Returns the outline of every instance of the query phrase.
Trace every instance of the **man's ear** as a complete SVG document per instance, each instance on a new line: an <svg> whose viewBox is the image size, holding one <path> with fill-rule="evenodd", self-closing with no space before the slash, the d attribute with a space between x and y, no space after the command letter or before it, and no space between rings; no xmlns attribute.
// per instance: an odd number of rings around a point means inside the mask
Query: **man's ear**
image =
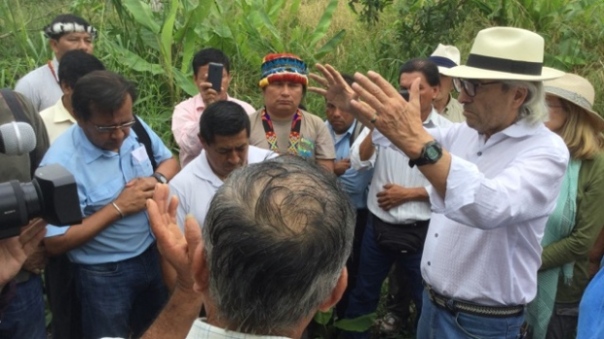
<svg viewBox="0 0 604 339"><path fill-rule="evenodd" d="M348 279L348 274L347 269L348 268L344 267L338 280L332 292L324 302L320 305L318 309L322 312L326 312L330 310L342 297L347 287Z"/></svg>
<svg viewBox="0 0 604 339"><path fill-rule="evenodd" d="M203 149L207 149L207 143L200 134L198 134L198 138L201 144Z"/></svg>
<svg viewBox="0 0 604 339"><path fill-rule="evenodd" d="M51 49L52 49L54 54L56 54L58 50L58 43L59 43L58 39L50 38L49 41L49 45Z"/></svg>
<svg viewBox="0 0 604 339"><path fill-rule="evenodd" d="M72 89L70 86L62 82L60 82L60 86L62 91L64 95L69 95L71 94L73 90Z"/></svg>
<svg viewBox="0 0 604 339"><path fill-rule="evenodd" d="M84 128L85 121L84 121L80 118L78 118L74 113L74 117L76 121L76 122L80 128Z"/></svg>
<svg viewBox="0 0 604 339"><path fill-rule="evenodd" d="M523 87L518 87L514 89L516 90L515 91L513 99L513 107L517 109L518 108L519 108L524 104L527 99L528 93L528 89Z"/></svg>
<svg viewBox="0 0 604 339"><path fill-rule="evenodd" d="M193 255L192 262L193 277L195 282L193 287L196 292L205 294L209 288L209 271L203 244L203 238L201 244L201 245L197 247Z"/></svg>
<svg viewBox="0 0 604 339"><path fill-rule="evenodd" d="M437 86L433 86L432 89L433 91L432 100L435 100L438 96L441 90L441 86L439 83Z"/></svg>

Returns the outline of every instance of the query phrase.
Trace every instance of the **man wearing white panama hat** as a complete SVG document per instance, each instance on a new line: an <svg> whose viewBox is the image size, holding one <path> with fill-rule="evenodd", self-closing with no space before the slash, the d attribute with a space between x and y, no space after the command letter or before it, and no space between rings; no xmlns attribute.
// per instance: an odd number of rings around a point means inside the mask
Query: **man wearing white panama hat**
<svg viewBox="0 0 604 339"><path fill-rule="evenodd" d="M463 113L463 106L456 99L452 97L451 92L453 89L453 79L443 73L448 69L460 65L460 53L457 47L450 45L437 44L438 46L428 59L434 62L438 67L440 75L440 90L433 102L434 108L442 115L451 121L456 122L461 122L465 120Z"/></svg>
<svg viewBox="0 0 604 339"><path fill-rule="evenodd" d="M535 297L537 272L540 266L541 240L548 216L553 210L569 157L564 141L543 125L547 115L542 81L559 77L564 73L543 67L544 40L538 34L518 28L494 27L478 32L466 65L450 68L445 74L454 78L467 122L447 128L424 129L421 124L418 95L419 81L413 82L410 101L404 100L392 86L378 74L370 71L367 76L357 73L352 88L344 85L338 72L330 66L317 66L325 77L311 76L328 89L310 88L358 115L360 119L373 124L380 133L375 135L374 142L384 145L392 144L409 156L411 166L417 166L432 185L429 195L433 211L422 258L422 273L426 287L417 338L465 338L469 337L518 338L524 317L524 306ZM364 102L350 99L355 91Z"/></svg>

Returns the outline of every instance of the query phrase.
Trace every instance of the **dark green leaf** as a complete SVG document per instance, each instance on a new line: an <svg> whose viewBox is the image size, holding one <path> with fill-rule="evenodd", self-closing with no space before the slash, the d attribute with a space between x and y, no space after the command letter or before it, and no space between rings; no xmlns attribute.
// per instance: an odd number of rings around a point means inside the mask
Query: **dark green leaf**
<svg viewBox="0 0 604 339"><path fill-rule="evenodd" d="M377 316L374 312L370 314L366 315L357 318L351 319L343 319L335 321L335 327L345 331L356 332L363 332L369 330L373 325L375 321Z"/></svg>

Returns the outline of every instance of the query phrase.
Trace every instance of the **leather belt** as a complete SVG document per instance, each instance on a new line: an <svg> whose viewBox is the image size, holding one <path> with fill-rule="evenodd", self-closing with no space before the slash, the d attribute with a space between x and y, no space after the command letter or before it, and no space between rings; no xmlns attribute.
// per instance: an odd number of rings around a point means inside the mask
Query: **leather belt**
<svg viewBox="0 0 604 339"><path fill-rule="evenodd" d="M525 306L523 305L507 306L485 306L463 301L461 301L446 297L435 292L429 285L424 283L426 289L430 300L437 306L452 312L463 312L480 316L499 317L508 317L520 315L524 312Z"/></svg>

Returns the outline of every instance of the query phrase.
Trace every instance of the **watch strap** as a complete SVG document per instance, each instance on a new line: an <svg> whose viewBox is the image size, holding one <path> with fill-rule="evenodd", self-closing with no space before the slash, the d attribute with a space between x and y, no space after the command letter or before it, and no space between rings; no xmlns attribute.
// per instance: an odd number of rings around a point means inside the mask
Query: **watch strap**
<svg viewBox="0 0 604 339"><path fill-rule="evenodd" d="M153 177L160 183L164 184L168 183L168 179L162 174L158 172L156 172L152 174L152 178Z"/></svg>
<svg viewBox="0 0 604 339"><path fill-rule="evenodd" d="M410 159L408 163L410 167L427 165L428 164L433 164L437 162L442 156L442 146L437 141L433 140L426 143L423 147L419 157L416 159Z"/></svg>

